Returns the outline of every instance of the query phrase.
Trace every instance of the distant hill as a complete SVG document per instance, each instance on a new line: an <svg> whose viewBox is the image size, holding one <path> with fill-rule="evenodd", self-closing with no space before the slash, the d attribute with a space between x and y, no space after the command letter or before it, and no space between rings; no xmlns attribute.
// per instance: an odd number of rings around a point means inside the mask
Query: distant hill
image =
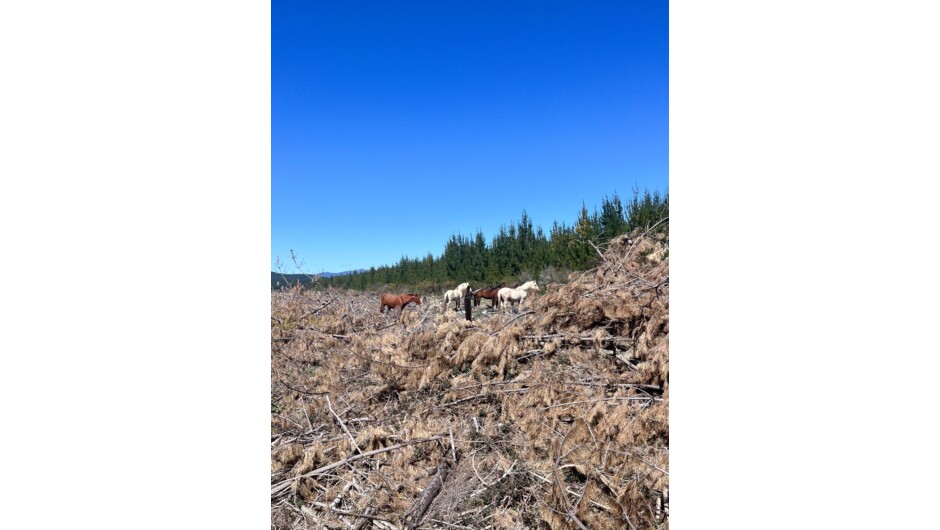
<svg viewBox="0 0 940 530"><path fill-rule="evenodd" d="M327 278L346 275L361 272L365 272L365 269L358 269L339 272L338 273L328 272L306 275L308 274L283 274L271 271L271 285L272 289L285 285L285 279L287 284L295 284L298 282L305 284L311 283L311 277L320 277Z"/></svg>

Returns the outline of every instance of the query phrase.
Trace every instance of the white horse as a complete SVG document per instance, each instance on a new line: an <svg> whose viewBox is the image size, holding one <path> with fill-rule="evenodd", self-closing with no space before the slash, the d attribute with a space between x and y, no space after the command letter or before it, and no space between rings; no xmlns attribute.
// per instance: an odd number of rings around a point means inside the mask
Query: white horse
<svg viewBox="0 0 940 530"><path fill-rule="evenodd" d="M540 291L536 281L529 281L516 288L505 287L500 289L498 293L499 303L501 306L508 301L514 312L515 310L515 304L521 304L526 298L529 290Z"/></svg>
<svg viewBox="0 0 940 530"><path fill-rule="evenodd" d="M469 282L461 283L456 289L446 291L444 296L445 304L445 308L452 301L456 301L455 306L458 311L460 308L460 302L469 290Z"/></svg>

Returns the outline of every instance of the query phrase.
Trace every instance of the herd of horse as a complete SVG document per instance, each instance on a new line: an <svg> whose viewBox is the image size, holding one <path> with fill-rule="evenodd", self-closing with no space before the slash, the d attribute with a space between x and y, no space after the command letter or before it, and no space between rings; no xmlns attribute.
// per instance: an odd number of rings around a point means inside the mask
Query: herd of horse
<svg viewBox="0 0 940 530"><path fill-rule="evenodd" d="M515 306L522 303L528 296L529 291L540 291L536 281L528 281L516 287L507 287L502 284L489 288L482 288L471 292L469 282L462 283L454 289L447 290L444 295L444 303L447 308L451 302L455 302L455 309L460 311L460 303L468 294L472 294L475 306L479 306L483 298L491 300L491 308L496 309L501 305L508 303L510 308L515 311ZM410 303L421 304L421 300L419 294L392 294L386 293L381 295L380 304L380 313L386 310L398 309L403 312L405 307Z"/></svg>

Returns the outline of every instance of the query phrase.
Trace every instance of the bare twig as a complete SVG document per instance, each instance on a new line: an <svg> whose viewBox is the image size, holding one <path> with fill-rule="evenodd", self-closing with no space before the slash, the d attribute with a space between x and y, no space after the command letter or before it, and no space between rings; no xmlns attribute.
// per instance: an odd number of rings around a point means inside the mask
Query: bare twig
<svg viewBox="0 0 940 530"><path fill-rule="evenodd" d="M308 395L324 395L328 392L312 392L296 388L290 385L280 378L277 380L284 385L284 386L293 391Z"/></svg>
<svg viewBox="0 0 940 530"><path fill-rule="evenodd" d="M632 397L615 397L569 402L551 405L538 409L541 411L546 411L555 408L580 404L595 404L600 402L615 401L662 401L660 398L648 397L643 396L639 397L634 396Z"/></svg>
<svg viewBox="0 0 940 530"><path fill-rule="evenodd" d="M377 509L373 507L369 507L364 514L357 514L356 517L360 517L360 519L357 523L353 525L352 530L361 530L370 520L374 520L373 516L377 511Z"/></svg>
<svg viewBox="0 0 940 530"><path fill-rule="evenodd" d="M512 322L520 318L535 313L532 309L514 317L508 321L496 331L490 334L490 336L496 336L500 331L506 327Z"/></svg>
<svg viewBox="0 0 940 530"><path fill-rule="evenodd" d="M517 462L517 460L514 460L510 467L504 472L502 476L491 483L487 483L479 474L475 466L475 463L473 457L471 457L471 466L478 479L482 485L488 488L493 486L497 484L501 481L507 476L511 473Z"/></svg>
<svg viewBox="0 0 940 530"><path fill-rule="evenodd" d="M336 413L332 407L329 395L327 393L326 398L327 404L330 411L351 441L353 446L358 453L362 454L362 452L355 440L340 417Z"/></svg>
<svg viewBox="0 0 940 530"><path fill-rule="evenodd" d="M313 433L315 430L309 417L306 407L305 401L304 401L302 395L301 397L302 409L304 413L304 415L307 421L310 433Z"/></svg>
<svg viewBox="0 0 940 530"><path fill-rule="evenodd" d="M655 469L663 473L667 476L670 474L665 470L664 470L640 457L646 455L642 455L638 450L634 449L635 453L640 456L635 456L634 458Z"/></svg>
<svg viewBox="0 0 940 530"><path fill-rule="evenodd" d="M334 298L323 304L317 308L309 312L302 315L299 320L301 320L305 318L313 315L317 313L329 305L336 300L335 296Z"/></svg>
<svg viewBox="0 0 940 530"><path fill-rule="evenodd" d="M602 262L606 262L607 261L605 257L599 248L592 241L588 239L587 241L594 249L602 261Z"/></svg>
<svg viewBox="0 0 940 530"><path fill-rule="evenodd" d="M360 513L350 512L333 508L329 505L322 502L314 501L312 504L323 509L336 514L360 518L367 520L375 520L393 524L390 520L372 515L376 511L373 507L366 511L372 513Z"/></svg>
<svg viewBox="0 0 940 530"><path fill-rule="evenodd" d="M471 527L470 527L448 523L448 522L436 519L429 519L429 521L445 525L449 527L470 530L475 530Z"/></svg>
<svg viewBox="0 0 940 530"><path fill-rule="evenodd" d="M627 388L634 388L642 390L656 392L661 394L663 390L661 386L657 385L641 384L613 383L603 383L581 382L574 382L571 381L562 383L566 384L584 386L606 387Z"/></svg>
<svg viewBox="0 0 940 530"><path fill-rule="evenodd" d="M510 394L523 393L527 392L531 388L526 388L509 390L492 393L479 394L440 405L429 410L444 408L460 404L465 402L474 401L479 399L483 399L501 394Z"/></svg>

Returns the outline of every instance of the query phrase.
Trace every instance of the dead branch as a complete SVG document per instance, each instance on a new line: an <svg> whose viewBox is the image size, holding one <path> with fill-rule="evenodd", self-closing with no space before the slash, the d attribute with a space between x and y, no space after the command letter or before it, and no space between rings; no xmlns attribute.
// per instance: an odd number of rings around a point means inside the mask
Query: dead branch
<svg viewBox="0 0 940 530"><path fill-rule="evenodd" d="M607 260L601 251L591 240L587 240L587 241L594 249L600 258L602 262L606 262Z"/></svg>
<svg viewBox="0 0 940 530"><path fill-rule="evenodd" d="M353 437L340 417L336 413L332 407L330 399L327 393L326 399L329 410L336 419L339 424L351 441L353 446L358 453L362 454L361 450L357 444L354 437Z"/></svg>
<svg viewBox="0 0 940 530"><path fill-rule="evenodd" d="M489 393L479 394L440 405L429 410L445 408L467 402L483 399L501 394L513 394L526 392L531 388L526 388Z"/></svg>
<svg viewBox="0 0 940 530"><path fill-rule="evenodd" d="M545 411L556 408L573 405L584 404L593 404L610 401L642 401L646 402L653 401L662 401L662 399L651 397L612 397L610 398L603 398L599 399L578 401L556 404L541 408L540 411Z"/></svg>
<svg viewBox="0 0 940 530"><path fill-rule="evenodd" d="M324 395L328 392L312 392L296 388L290 385L280 378L278 378L278 381L290 390L300 393L308 395Z"/></svg>
<svg viewBox="0 0 940 530"><path fill-rule="evenodd" d="M414 444L440 440L446 437L444 434L432 437L413 440L406 442L356 455L286 480L279 483L273 486L271 492L272 497L285 490L290 487L292 483L300 479L324 474L343 465L365 458L409 446Z"/></svg>
<svg viewBox="0 0 940 530"><path fill-rule="evenodd" d="M471 466L478 479L482 485L488 488L493 486L497 484L501 481L507 476L511 473L517 462L517 460L514 460L510 467L504 472L502 476L491 483L487 483L479 474L476 468L472 456L471 459Z"/></svg>
<svg viewBox="0 0 940 530"><path fill-rule="evenodd" d="M499 331L500 331L506 327L512 322L520 318L534 313L534 310L529 310L509 320L505 323L496 331L490 334L490 336L494 336L498 335Z"/></svg>
<svg viewBox="0 0 940 530"><path fill-rule="evenodd" d="M322 502L314 501L312 504L327 511L340 515L344 515L363 519L363 525L365 520L375 520L393 524L390 520L374 516L376 509L372 508L368 509L366 513L360 513L350 512L334 508L327 504Z"/></svg>
<svg viewBox="0 0 940 530"><path fill-rule="evenodd" d="M299 328L295 331L309 331L317 333L326 336L330 337L349 341L350 337L346 335L336 334L330 334L324 333L314 328L306 327L302 328Z"/></svg>
<svg viewBox="0 0 940 530"><path fill-rule="evenodd" d="M593 344L596 340L602 343L614 344L634 342L634 339L627 337L622 337L612 336L596 338L592 336L584 337L575 335L559 334L551 335L526 335L519 337L522 339L536 341L540 343L545 343L556 339L560 339L564 341L576 341Z"/></svg>
<svg viewBox="0 0 940 530"><path fill-rule="evenodd" d="M329 305L336 300L335 296L334 298L315 309L301 316L299 320L301 320L317 313Z"/></svg>
<svg viewBox="0 0 940 530"><path fill-rule="evenodd" d="M352 530L360 530L371 520L375 520L374 515L377 511L377 509L373 507L369 507L364 514L358 514L354 516L361 518L357 523L353 525ZM390 523L389 521L384 521Z"/></svg>
<svg viewBox="0 0 940 530"><path fill-rule="evenodd" d="M416 503L403 519L405 523L405 527L412 530L416 528L427 509L440 492L446 479L450 472L450 466L445 463L441 463L438 467L437 471L431 479Z"/></svg>
<svg viewBox="0 0 940 530"><path fill-rule="evenodd" d="M577 382L570 381L562 383L565 384L584 386L606 387L625 388L633 388L662 394L663 391L661 386L657 385L644 384L610 383L596 382L598 383L590 382Z"/></svg>

